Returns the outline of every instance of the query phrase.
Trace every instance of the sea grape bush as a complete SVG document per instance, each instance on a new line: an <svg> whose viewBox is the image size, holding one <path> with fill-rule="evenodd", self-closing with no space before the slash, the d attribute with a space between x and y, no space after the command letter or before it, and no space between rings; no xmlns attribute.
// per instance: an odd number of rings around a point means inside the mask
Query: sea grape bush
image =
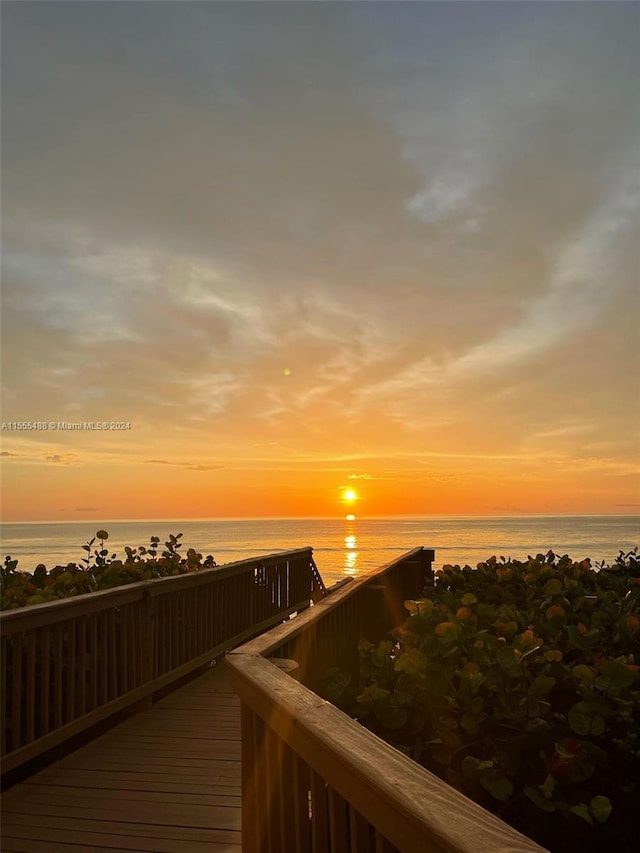
<svg viewBox="0 0 640 853"><path fill-rule="evenodd" d="M88 543L82 546L85 556L77 563L70 563L65 566L56 566L49 571L42 563L31 573L18 570L18 561L7 556L0 568L1 590L1 608L5 610L54 601L59 599L141 581L198 571L203 568L215 567L216 563L212 555L205 557L190 547L185 554L180 552L182 533L176 535L170 534L161 551L159 537L151 537L149 545L135 548L124 547L125 557L119 560L116 553L110 553L105 544L109 536L108 531L100 530Z"/></svg>
<svg viewBox="0 0 640 853"><path fill-rule="evenodd" d="M538 842L555 851L636 850L640 834L640 676L640 559L636 551L621 555L611 567L549 554L521 561L491 558L476 567L444 566L423 598L404 602L410 616L387 640L375 645L366 640L360 641L360 684L352 684L346 675L333 670L327 681L327 695L373 731Z"/></svg>

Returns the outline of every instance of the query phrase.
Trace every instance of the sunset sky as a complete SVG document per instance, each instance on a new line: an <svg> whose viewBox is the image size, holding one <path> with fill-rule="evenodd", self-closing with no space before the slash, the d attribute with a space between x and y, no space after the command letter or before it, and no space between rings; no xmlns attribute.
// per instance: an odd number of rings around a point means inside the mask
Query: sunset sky
<svg viewBox="0 0 640 853"><path fill-rule="evenodd" d="M2 6L2 519L39 520L416 514L640 512L639 403L640 6L635 3L425 3L4 2ZM17 430L15 423L130 423L124 430Z"/></svg>

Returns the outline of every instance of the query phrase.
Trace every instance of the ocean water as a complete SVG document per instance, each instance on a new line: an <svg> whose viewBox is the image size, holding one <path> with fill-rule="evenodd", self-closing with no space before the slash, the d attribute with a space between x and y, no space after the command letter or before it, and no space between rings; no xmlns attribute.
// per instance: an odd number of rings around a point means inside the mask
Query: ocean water
<svg viewBox="0 0 640 853"><path fill-rule="evenodd" d="M503 517L452 516L361 518L239 519L171 521L164 520L95 522L3 523L0 527L0 558L10 555L19 561L18 567L31 572L39 562L49 567L80 561L86 555L82 547L100 528L109 531L109 550L122 557L124 546L148 545L151 536L159 536L162 543L172 534L182 533L183 551L191 546L204 555L213 554L218 564L310 545L314 550L314 558L326 583L330 584L347 575L353 575L384 564L418 545L432 548L436 551L435 568L448 563L473 565L493 555L522 559L550 549L573 558L612 562L621 550L628 551L640 544L640 515L538 516Z"/></svg>

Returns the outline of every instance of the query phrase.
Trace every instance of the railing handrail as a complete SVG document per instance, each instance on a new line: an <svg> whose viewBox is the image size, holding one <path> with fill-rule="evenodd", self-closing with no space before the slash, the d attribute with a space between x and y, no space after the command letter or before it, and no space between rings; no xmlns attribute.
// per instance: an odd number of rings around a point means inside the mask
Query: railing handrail
<svg viewBox="0 0 640 853"><path fill-rule="evenodd" d="M229 653L226 659L259 697L258 708L278 735L324 778L398 849L410 853L425 851L432 853L476 853L480 850L496 853L541 853L544 849L385 742L334 706L283 672L267 659L236 650ZM246 701L249 693L240 687L240 697Z"/></svg>
<svg viewBox="0 0 640 853"><path fill-rule="evenodd" d="M283 672L266 657L307 630L313 631L326 617L371 583L415 557L420 549L415 549L337 590L291 623L280 625L228 653L226 657L238 693L248 711L243 713L245 719L253 714L317 774L350 806L393 845L406 853L475 853L480 849L498 853L541 853L541 847L385 742L308 688ZM261 849L259 843L247 849ZM254 732L252 749L256 749ZM249 826L253 815L247 815Z"/></svg>
<svg viewBox="0 0 640 853"><path fill-rule="evenodd" d="M44 603L0 611L0 636L42 625L50 625L77 615L87 614L141 600L147 595L154 597L219 580L225 577L240 574L247 568L272 565L287 559L296 559L313 552L311 546L288 551L276 552L216 566L203 568L198 571L135 582L103 590L99 590Z"/></svg>

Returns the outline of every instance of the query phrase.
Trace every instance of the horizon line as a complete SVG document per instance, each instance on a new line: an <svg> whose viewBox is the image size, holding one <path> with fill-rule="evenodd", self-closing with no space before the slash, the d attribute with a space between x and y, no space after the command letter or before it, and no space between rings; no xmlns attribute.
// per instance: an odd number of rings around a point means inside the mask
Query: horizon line
<svg viewBox="0 0 640 853"><path fill-rule="evenodd" d="M94 518L14 520L0 520L0 525L17 524L87 524L174 523L225 522L326 520L335 521L365 521L395 519L418 519L441 518L460 519L479 518L566 518L603 517L629 517L640 516L640 509L624 512L548 512L474 513L421 513L411 514L403 513L380 515L361 515L349 520L343 515L257 516L180 517L150 518L116 518L104 519Z"/></svg>

